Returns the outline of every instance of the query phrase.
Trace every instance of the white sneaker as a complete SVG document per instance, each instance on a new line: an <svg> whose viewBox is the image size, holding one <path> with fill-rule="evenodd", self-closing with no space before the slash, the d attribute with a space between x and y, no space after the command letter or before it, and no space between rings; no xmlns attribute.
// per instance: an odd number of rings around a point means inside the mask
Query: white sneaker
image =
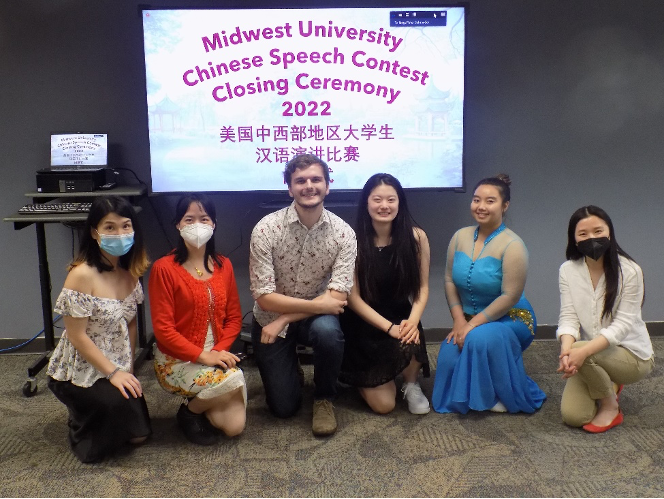
<svg viewBox="0 0 664 499"><path fill-rule="evenodd" d="M408 401L408 409L413 414L426 414L430 412L430 408L429 401L423 393L418 382L413 383L405 383L402 388L404 396L403 398Z"/></svg>
<svg viewBox="0 0 664 499"><path fill-rule="evenodd" d="M504 413L508 412L507 408L505 406L502 402L498 401L493 407L489 409L492 412L500 413Z"/></svg>

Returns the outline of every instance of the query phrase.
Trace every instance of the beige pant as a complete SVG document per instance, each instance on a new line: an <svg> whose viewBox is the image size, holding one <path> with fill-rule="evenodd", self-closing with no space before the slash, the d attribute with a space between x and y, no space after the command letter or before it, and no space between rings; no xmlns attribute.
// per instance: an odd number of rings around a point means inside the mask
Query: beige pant
<svg viewBox="0 0 664 499"><path fill-rule="evenodd" d="M644 361L622 346L611 346L587 358L577 374L568 379L563 392L561 403L561 411L563 422L571 426L580 427L590 422L594 417L597 411L596 400L615 394L614 384L630 384L640 380L650 373L654 365L654 357ZM587 341L576 341L571 348L583 347Z"/></svg>

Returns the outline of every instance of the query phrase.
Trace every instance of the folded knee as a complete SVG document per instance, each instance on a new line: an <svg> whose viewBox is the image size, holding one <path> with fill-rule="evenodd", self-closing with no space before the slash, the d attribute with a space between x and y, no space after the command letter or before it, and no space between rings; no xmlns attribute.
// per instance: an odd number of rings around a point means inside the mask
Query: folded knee
<svg viewBox="0 0 664 499"><path fill-rule="evenodd" d="M582 414L577 411L567 410L561 407L561 413L562 419L565 424L569 426L576 427L580 427L584 425L589 423L592 419L593 415Z"/></svg>
<svg viewBox="0 0 664 499"><path fill-rule="evenodd" d="M388 400L380 399L382 400L377 400L367 401L372 411L378 414L387 414L393 411L395 407L395 400Z"/></svg>
<svg viewBox="0 0 664 499"><path fill-rule="evenodd" d="M312 340L322 342L332 342L343 341L344 337L337 316L320 316L313 321L311 325L310 333Z"/></svg>
<svg viewBox="0 0 664 499"><path fill-rule="evenodd" d="M492 350L496 348L499 348L504 341L500 335L494 334L484 334L484 331L471 331L466 337L464 341L464 346L476 350Z"/></svg>
<svg viewBox="0 0 664 499"><path fill-rule="evenodd" d="M298 410L300 406L300 401L290 403L269 403L268 405L270 410L276 417L283 418L289 418L295 415Z"/></svg>
<svg viewBox="0 0 664 499"><path fill-rule="evenodd" d="M237 420L225 422L222 428L221 428L225 435L229 437L234 437L240 435L244 431L246 424L246 418L238 418Z"/></svg>

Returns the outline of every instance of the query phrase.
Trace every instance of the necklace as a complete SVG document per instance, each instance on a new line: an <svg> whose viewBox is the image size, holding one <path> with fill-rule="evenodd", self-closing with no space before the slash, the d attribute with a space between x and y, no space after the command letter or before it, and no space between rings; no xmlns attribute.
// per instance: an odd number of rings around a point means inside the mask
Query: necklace
<svg viewBox="0 0 664 499"><path fill-rule="evenodd" d="M378 249L379 252L383 250L385 248L391 244L392 240L391 236L390 236L387 242L387 244L380 246L378 245L374 246Z"/></svg>
<svg viewBox="0 0 664 499"><path fill-rule="evenodd" d="M198 276L201 277L203 276L203 272L196 267L194 267L195 270Z"/></svg>

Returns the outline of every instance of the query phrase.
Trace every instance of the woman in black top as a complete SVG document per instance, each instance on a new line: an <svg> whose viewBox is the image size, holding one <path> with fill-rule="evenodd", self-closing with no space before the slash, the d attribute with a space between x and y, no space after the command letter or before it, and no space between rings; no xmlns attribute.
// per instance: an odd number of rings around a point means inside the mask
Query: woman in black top
<svg viewBox="0 0 664 499"><path fill-rule="evenodd" d="M420 369L424 366L424 374L428 377L428 364L424 338L420 320L428 298L428 281L430 254L428 239L425 232L415 225L409 212L403 189L397 179L390 174L380 173L372 176L366 183L362 191L356 229L358 248L354 286L348 300L349 310L339 316L345 337L344 359L340 379L344 383L358 387L360 393L373 411L383 414L391 411L395 408L396 385L394 381L399 374L403 374L404 382L402 390L410 411L415 414L427 414L430 409L428 400L423 394L417 380Z"/></svg>

